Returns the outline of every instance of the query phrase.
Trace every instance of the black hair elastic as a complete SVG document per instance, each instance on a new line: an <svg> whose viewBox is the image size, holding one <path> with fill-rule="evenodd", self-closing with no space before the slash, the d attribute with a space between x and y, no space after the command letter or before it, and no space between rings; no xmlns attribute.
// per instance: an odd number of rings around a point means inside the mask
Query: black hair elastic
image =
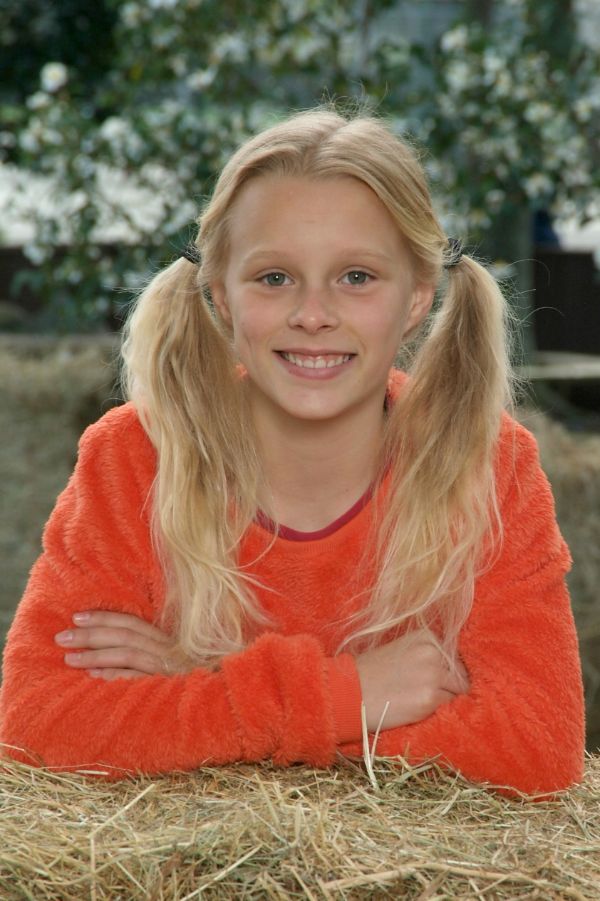
<svg viewBox="0 0 600 901"><path fill-rule="evenodd" d="M193 243L189 243L181 252L180 256L184 258L190 262L195 265L200 265L201 261L201 255L199 250L197 246Z"/></svg>
<svg viewBox="0 0 600 901"><path fill-rule="evenodd" d="M444 264L444 269L449 269L458 265L462 258L463 254L463 245L460 239L454 238L448 238L448 245L449 257Z"/></svg>

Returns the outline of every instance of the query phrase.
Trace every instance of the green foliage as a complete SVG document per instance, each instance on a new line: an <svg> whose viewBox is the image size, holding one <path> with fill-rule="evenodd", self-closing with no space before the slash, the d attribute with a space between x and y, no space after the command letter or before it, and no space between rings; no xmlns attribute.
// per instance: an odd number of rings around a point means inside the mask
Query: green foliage
<svg viewBox="0 0 600 901"><path fill-rule="evenodd" d="M39 82L40 70L45 63L58 60L67 66L77 77L72 80L72 90L77 83L81 92L85 92L96 81L98 74L109 67L113 52L112 37L118 11L97 0L62 0L50 3L45 0L0 0L0 97L3 104L10 102L17 108L36 90Z"/></svg>
<svg viewBox="0 0 600 901"><path fill-rule="evenodd" d="M100 27L93 79L85 54L66 50L53 58L40 56L39 84L26 83L26 104L18 106L15 91L0 93L4 158L34 175L51 179L55 195L51 207L30 201L37 235L25 250L40 272L47 319L63 330L101 327L110 311L117 311L156 267L171 259L193 232L193 221L221 166L235 145L278 115L332 97L347 98L379 110L428 149L427 166L442 198L450 229L477 243L489 232L498 211L525 205L574 210L589 216L599 188L592 150L598 132L599 64L592 52L576 44L566 64L540 45L540 9L556 0L496 0L496 27L487 31L476 21L457 23L435 40L410 39L403 25L404 3L392 0L332 0L105 0L94 8ZM93 21L87 4L79 4L89 22ZM63 13L74 4L52 4ZM0 24L8 2L0 0ZM56 246L67 246L70 252L56 255ZM30 10L40 4L27 0Z"/></svg>
<svg viewBox="0 0 600 901"><path fill-rule="evenodd" d="M510 219L524 209L548 209L557 213L577 215L584 220L598 214L598 189L600 185L594 160L594 149L600 145L600 68L597 55L573 41L568 54L550 53L551 39L543 41L541 7L555 3L529 4L520 0L504 0L502 15L498 17L492 38L484 26L476 22L460 23L442 36L431 63L435 86L429 101L419 108L430 128L420 128L419 138L433 145L443 168L441 176L447 194L457 203L470 227L481 235L493 228L495 218Z"/></svg>

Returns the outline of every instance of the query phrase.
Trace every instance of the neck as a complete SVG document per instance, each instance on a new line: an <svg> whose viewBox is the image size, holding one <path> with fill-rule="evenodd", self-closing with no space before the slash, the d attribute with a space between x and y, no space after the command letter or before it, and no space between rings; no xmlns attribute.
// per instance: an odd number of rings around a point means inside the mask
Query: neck
<svg viewBox="0 0 600 901"><path fill-rule="evenodd" d="M383 407L351 412L346 416L324 421L308 421L295 419L280 411L266 410L257 404L253 408L260 455L268 488L261 500L264 511L278 523L302 531L313 531L323 528L343 514L364 494L375 478L379 459L384 421Z"/></svg>

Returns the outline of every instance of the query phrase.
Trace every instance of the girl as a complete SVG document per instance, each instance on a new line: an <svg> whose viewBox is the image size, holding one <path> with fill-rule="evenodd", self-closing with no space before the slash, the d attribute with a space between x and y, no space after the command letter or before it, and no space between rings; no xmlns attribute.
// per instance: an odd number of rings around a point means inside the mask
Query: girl
<svg viewBox="0 0 600 901"><path fill-rule="evenodd" d="M584 737L582 689L577 643L564 577L570 563L532 436L505 411L511 399L503 297L489 273L446 238L434 212L422 171L411 150L376 119L318 110L293 116L243 145L226 166L200 219L197 243L148 285L125 327L123 349L125 402L84 432L76 468L44 530L43 553L34 567L7 640L1 700L1 738L13 757L61 768L89 766L116 775L131 771L157 772L268 758L279 764L330 765L341 754L361 755L362 704L370 732L382 724L377 753L416 762L433 757L470 779L538 794L563 789L582 777ZM417 348L403 370L392 368L400 348Z"/></svg>

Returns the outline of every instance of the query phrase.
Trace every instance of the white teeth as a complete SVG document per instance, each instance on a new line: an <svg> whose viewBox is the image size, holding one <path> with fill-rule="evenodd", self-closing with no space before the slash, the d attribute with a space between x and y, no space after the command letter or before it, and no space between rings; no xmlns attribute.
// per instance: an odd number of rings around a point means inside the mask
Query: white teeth
<svg viewBox="0 0 600 901"><path fill-rule="evenodd" d="M281 355L288 361L302 368L330 368L341 365L349 360L352 355L341 355L337 357L328 359L322 356L312 357L304 357L291 353L281 352Z"/></svg>

